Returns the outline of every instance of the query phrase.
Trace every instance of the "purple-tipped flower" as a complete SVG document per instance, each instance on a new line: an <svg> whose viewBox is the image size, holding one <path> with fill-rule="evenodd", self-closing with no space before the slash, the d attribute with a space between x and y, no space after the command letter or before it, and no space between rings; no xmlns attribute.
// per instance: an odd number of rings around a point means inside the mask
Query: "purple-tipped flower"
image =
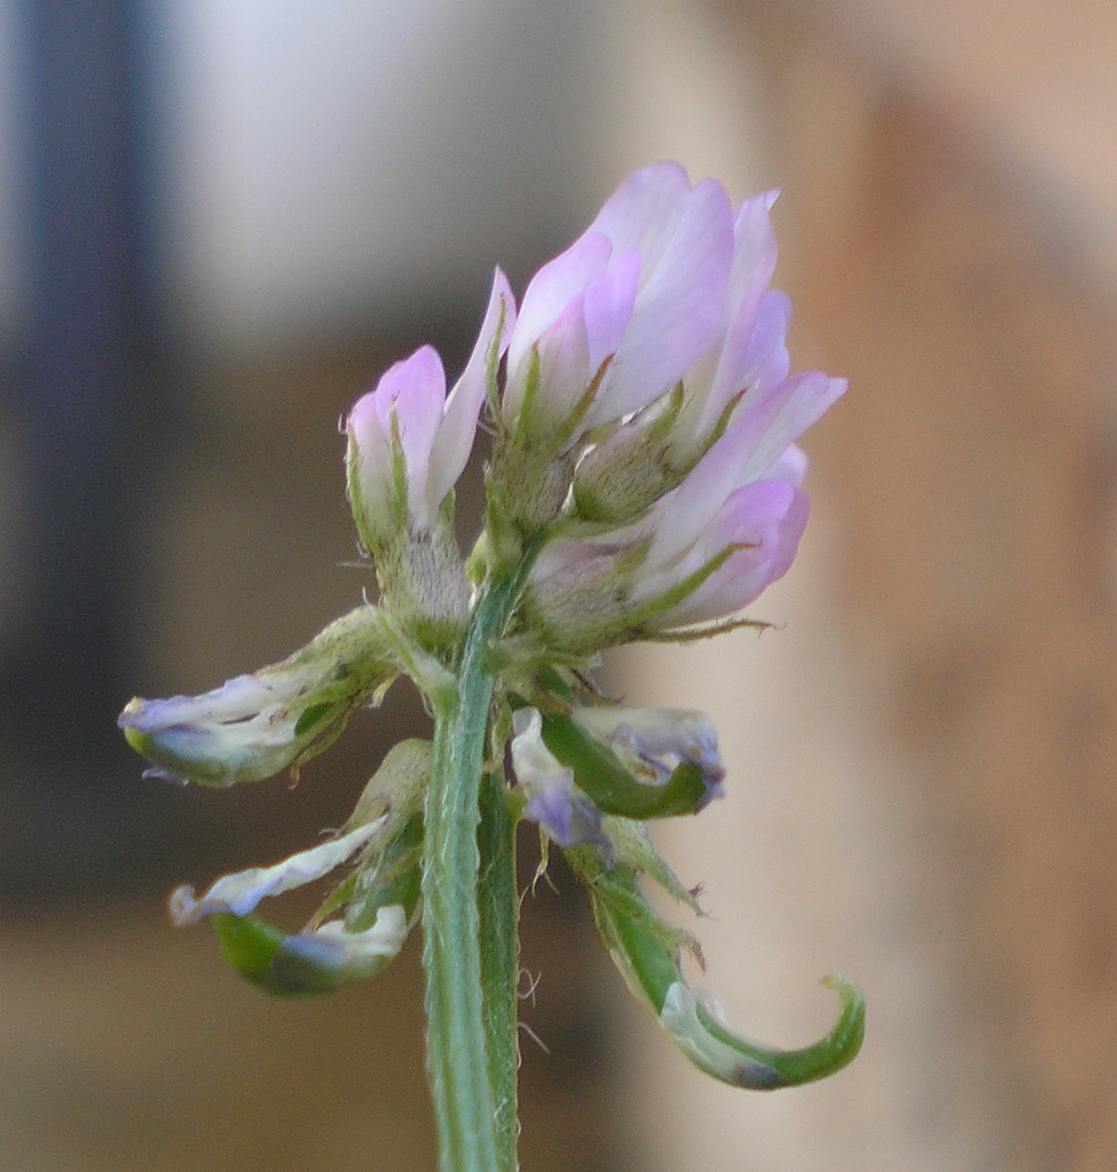
<svg viewBox="0 0 1117 1172"><path fill-rule="evenodd" d="M813 372L789 377L747 406L743 404L727 430L676 489L664 496L638 524L590 538L558 541L544 550L533 572L527 606L549 641L568 648L584 650L728 616L750 603L789 569L809 515L809 500L799 487L806 461L794 442L845 390L846 382Z"/></svg>
<svg viewBox="0 0 1117 1172"><path fill-rule="evenodd" d="M378 609L365 605L338 619L301 650L280 663L228 680L224 685L198 696L175 696L164 699L132 698L117 720L131 746L154 764L146 775L173 781L223 788L242 781L261 780L308 759L339 735L355 708L364 703L376 702L397 674L383 631Z"/></svg>

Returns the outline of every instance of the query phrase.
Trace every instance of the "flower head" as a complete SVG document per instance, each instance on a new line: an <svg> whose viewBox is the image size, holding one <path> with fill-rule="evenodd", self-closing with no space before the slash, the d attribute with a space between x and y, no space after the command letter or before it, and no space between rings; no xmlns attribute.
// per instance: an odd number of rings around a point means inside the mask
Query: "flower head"
<svg viewBox="0 0 1117 1172"><path fill-rule="evenodd" d="M826 1040L800 1051L782 1052L739 1039L682 974L682 957L702 955L695 938L661 920L639 889L643 877L695 912L698 898L656 853L648 826L661 818L698 815L725 792L726 775L712 724L700 711L620 707L598 692L591 676L600 650L635 639L683 639L717 632L790 568L809 517L804 455L796 441L845 390L845 382L818 372L791 373L786 341L791 302L769 286L776 261L771 192L734 204L714 180L692 183L677 164L660 163L629 175L573 244L530 279L519 310L499 268L473 352L449 395L439 354L426 345L388 369L345 419L348 494L362 549L374 562L381 596L340 619L294 656L199 696L130 701L119 719L127 737L160 777L221 787L296 767L333 741L358 706L376 702L397 675L409 675L435 716L435 739L403 741L386 756L346 823L329 837L274 864L225 875L200 894L183 885L170 898L174 924L211 921L225 955L241 974L275 994L319 992L376 973L398 953L411 926L424 919L432 1084L439 1093L453 1079L472 1116L442 1149L444 1166L504 1167L491 1128L515 1136L505 1112L515 1095L496 1093L491 1055L476 1041L499 1020L515 1023L514 989L495 974L514 971L514 883L509 824L522 817L562 851L587 890L602 939L633 992L648 1003L669 1037L698 1066L732 1085L768 1089L824 1076L851 1060L861 1043L865 1010L856 989L837 979L842 1017ZM454 487L471 452L483 403L494 434L483 530L464 565L454 531ZM334 885L307 924L288 934L256 916L263 900L329 877ZM478 924L492 950L485 980Z"/></svg>

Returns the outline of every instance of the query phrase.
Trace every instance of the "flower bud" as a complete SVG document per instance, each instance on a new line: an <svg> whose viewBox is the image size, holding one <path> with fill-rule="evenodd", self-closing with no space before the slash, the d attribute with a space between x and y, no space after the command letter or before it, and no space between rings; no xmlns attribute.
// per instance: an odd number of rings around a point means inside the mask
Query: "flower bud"
<svg viewBox="0 0 1117 1172"><path fill-rule="evenodd" d="M475 347L461 377L447 397L442 363L435 349L425 346L388 369L375 389L359 399L346 420L348 493L361 543L374 558L384 600L398 619L427 646L446 643L461 632L467 613L468 593L453 532L451 492L468 459L476 431L478 412L489 388L495 393L496 369L515 318L515 306L505 275L497 268L486 314Z"/></svg>

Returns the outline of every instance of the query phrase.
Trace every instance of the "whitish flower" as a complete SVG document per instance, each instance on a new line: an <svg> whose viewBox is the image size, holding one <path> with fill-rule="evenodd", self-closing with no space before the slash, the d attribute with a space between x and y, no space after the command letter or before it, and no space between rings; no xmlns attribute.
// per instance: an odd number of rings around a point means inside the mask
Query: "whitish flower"
<svg viewBox="0 0 1117 1172"><path fill-rule="evenodd" d="M379 611L363 605L330 625L304 648L282 662L229 680L220 687L200 695L151 700L132 698L117 720L131 747L154 763L146 775L222 788L240 781L261 780L305 759L329 744L341 732L353 710L364 702L375 701L396 675L381 628Z"/></svg>

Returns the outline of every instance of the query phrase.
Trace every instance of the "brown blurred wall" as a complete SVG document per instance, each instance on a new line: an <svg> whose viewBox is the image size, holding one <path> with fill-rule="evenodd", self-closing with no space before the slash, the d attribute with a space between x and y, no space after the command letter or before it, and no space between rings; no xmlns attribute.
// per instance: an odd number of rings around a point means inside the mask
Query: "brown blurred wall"
<svg viewBox="0 0 1117 1172"><path fill-rule="evenodd" d="M707 122L673 129L632 116L657 149L723 174L753 144L752 185L785 187L775 215L784 255L777 278L796 300L793 359L849 375L851 394L809 438L816 514L790 581L756 608L788 630L690 653L693 682L682 697L677 655L635 653L641 699L705 704L719 718L736 783L716 829L672 828L686 880L707 879L712 913L709 980L745 1031L794 1042L825 1026L823 999L808 983L835 966L860 978L870 993L870 1035L860 1062L833 1083L759 1105L693 1083L641 1036L638 1087L658 1105L632 1125L648 1167L1112 1168L1117 1165L1117 1093L1108 1062L1117 1040L1116 585L1117 484L1113 251L1117 153L1108 134L1117 88L1096 86L1117 42L1113 6L1076 5L1073 29L1059 6L1017 5L1010 26L983 6L855 4L709 6L704 27L661 5L689 36L683 89L741 100L734 54L763 100L739 135ZM648 41L645 74L678 43ZM664 109L688 106L669 90L656 99Z"/></svg>

